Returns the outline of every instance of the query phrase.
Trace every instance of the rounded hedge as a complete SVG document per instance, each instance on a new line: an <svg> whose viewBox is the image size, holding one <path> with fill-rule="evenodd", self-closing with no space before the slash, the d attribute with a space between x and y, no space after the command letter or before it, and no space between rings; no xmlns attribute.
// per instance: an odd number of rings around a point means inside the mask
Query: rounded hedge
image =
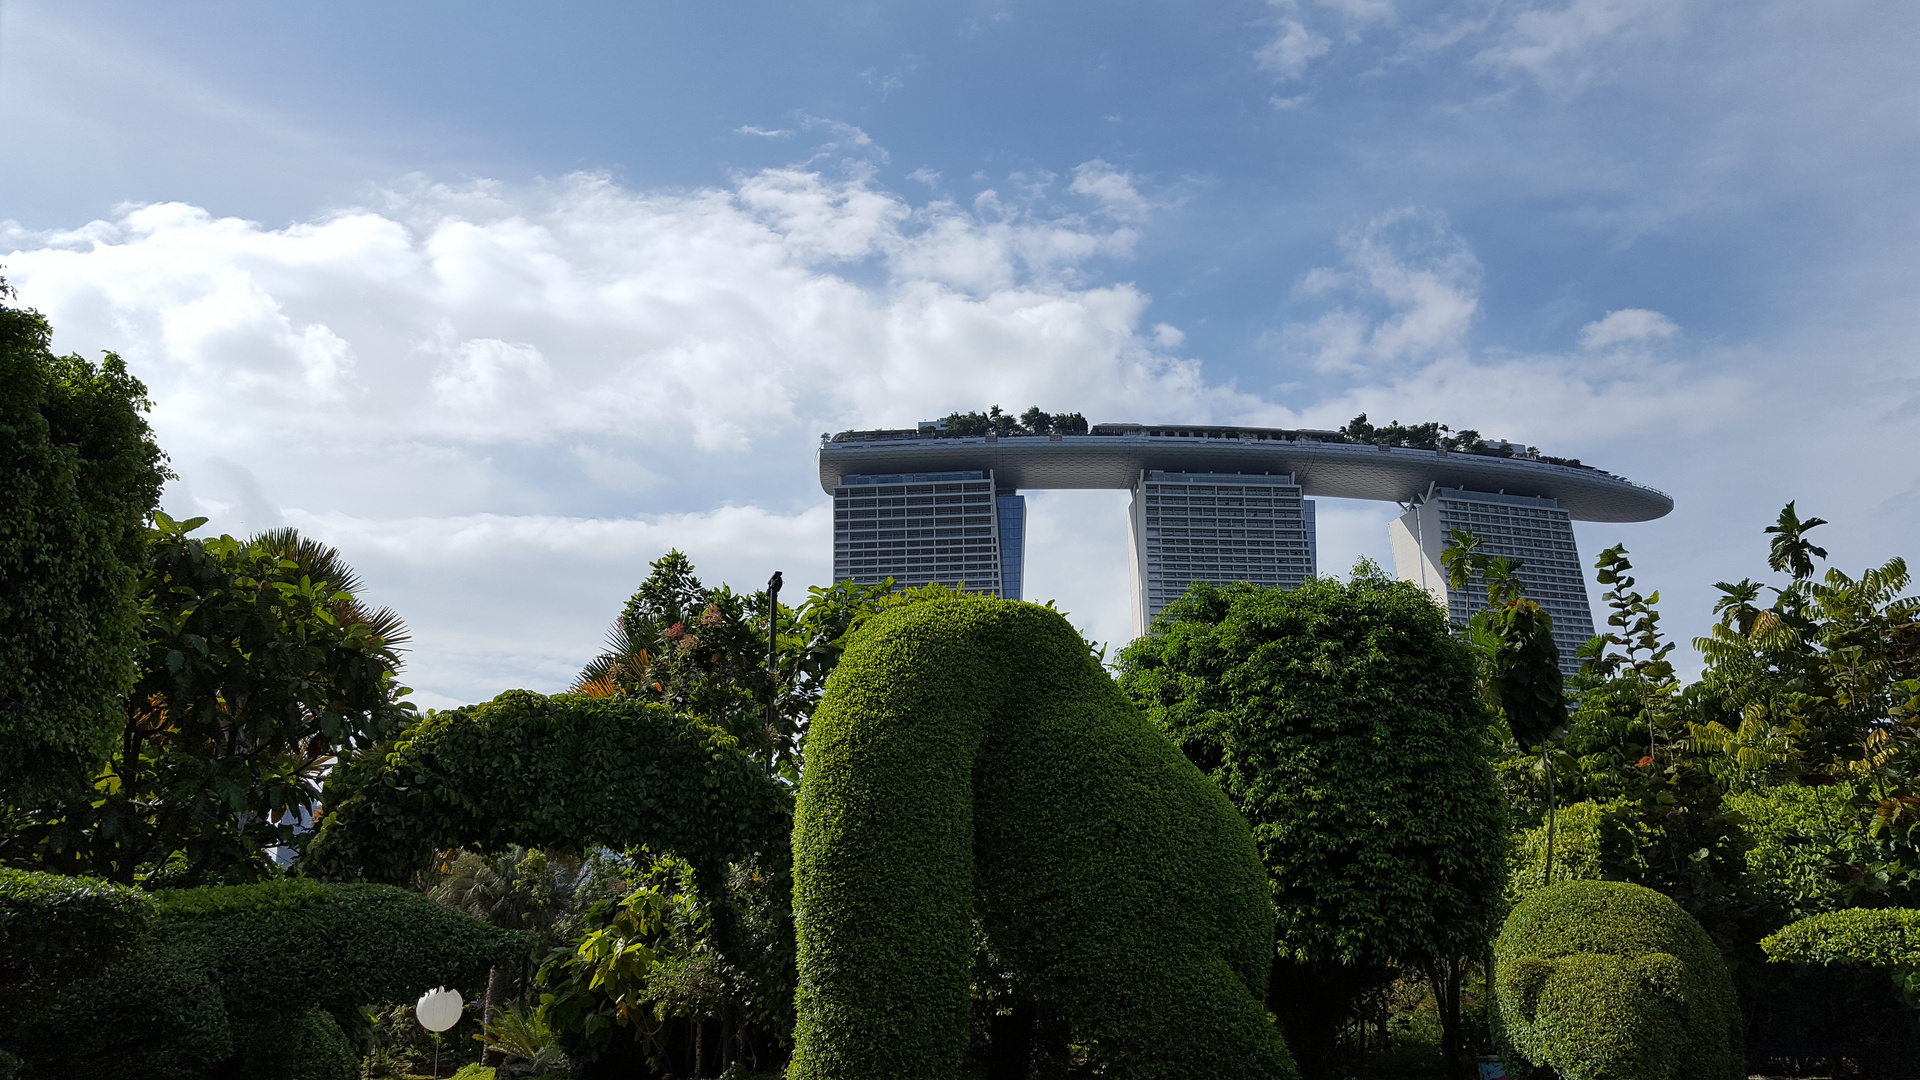
<svg viewBox="0 0 1920 1080"><path fill-rule="evenodd" d="M435 985L472 986L484 983L489 967L519 963L535 945L532 936L498 929L414 893L387 886L288 880L255 885L158 892L153 897L155 921L134 955L68 987L48 1014L22 1030L17 1046L28 1077L81 1075L100 1078L214 1074L234 1069L253 1080L348 1080L356 1058L342 1030L359 1026L361 1005L411 999Z"/></svg>
<svg viewBox="0 0 1920 1080"><path fill-rule="evenodd" d="M1892 908L1878 909L1852 908L1799 919L1760 942L1770 961L1815 965L1887 968L1899 970L1920 970L1920 910Z"/></svg>
<svg viewBox="0 0 1920 1080"><path fill-rule="evenodd" d="M630 697L545 696L516 689L483 704L432 714L399 735L384 751L360 755L336 771L325 789L326 813L299 869L314 877L405 884L435 851L462 846L497 852L510 844L577 851L600 844L618 849L640 845L673 852L699 865L714 866L756 853L783 854L791 820L791 798L725 731Z"/></svg>
<svg viewBox="0 0 1920 1080"><path fill-rule="evenodd" d="M1510 914L1495 945L1497 997L1504 1035L1514 1055L1536 1067L1553 1069L1562 1080L1740 1080L1745 1077L1741 1015L1725 962L1700 925L1668 897L1639 885L1604 881L1566 881L1535 891Z"/></svg>
<svg viewBox="0 0 1920 1080"><path fill-rule="evenodd" d="M1274 940L1266 877L1247 826L1221 792L1125 701L1073 628L1056 613L1032 604L974 599L922 603L876 617L853 638L812 719L793 837L800 987L792 1080L934 1080L957 1075L969 1043L969 979L976 934L1015 995L1066 1025L1103 1075L1118 1078L1283 1078L1295 1073L1285 1045L1260 1004Z"/></svg>
<svg viewBox="0 0 1920 1080"><path fill-rule="evenodd" d="M36 1015L65 984L129 954L152 915L152 901L139 890L97 879L0 868L0 1046L8 1042L12 1028Z"/></svg>

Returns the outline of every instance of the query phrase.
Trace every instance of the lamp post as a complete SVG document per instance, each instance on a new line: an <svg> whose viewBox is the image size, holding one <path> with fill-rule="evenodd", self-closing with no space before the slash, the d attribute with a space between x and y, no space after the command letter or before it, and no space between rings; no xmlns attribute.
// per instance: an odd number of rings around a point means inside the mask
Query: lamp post
<svg viewBox="0 0 1920 1080"><path fill-rule="evenodd" d="M432 1075L438 1077L438 1058L443 1032L455 1025L461 1017L464 1002L457 990L450 990L444 987L438 987L423 994L416 1004L416 1020L431 1034L435 1049Z"/></svg>
<svg viewBox="0 0 1920 1080"><path fill-rule="evenodd" d="M779 677L777 661L778 605L778 595L783 583L783 574L776 569L767 584L769 645L767 667L770 678L770 687L766 718L770 738L775 726ZM773 755L769 754L768 771L773 771Z"/></svg>

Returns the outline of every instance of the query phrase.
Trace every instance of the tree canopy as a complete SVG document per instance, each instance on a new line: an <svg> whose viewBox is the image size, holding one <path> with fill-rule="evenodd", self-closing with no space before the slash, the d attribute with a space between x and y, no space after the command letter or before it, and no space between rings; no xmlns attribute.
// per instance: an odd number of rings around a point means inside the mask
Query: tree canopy
<svg viewBox="0 0 1920 1080"><path fill-rule="evenodd" d="M1120 686L1246 814L1268 871L1277 912L1277 958L1324 980L1298 1001L1272 1003L1285 1019L1297 1056L1310 1058L1295 1031L1325 1028L1300 1011L1340 1010L1369 978L1364 969L1395 963L1416 967L1478 954L1493 932L1504 879L1505 814L1490 764L1489 714L1476 690L1476 660L1470 648L1451 634L1445 614L1424 591L1362 562L1346 582L1313 578L1291 592L1248 585L1195 585L1155 621L1156 635L1138 640L1120 653Z"/></svg>
<svg viewBox="0 0 1920 1080"><path fill-rule="evenodd" d="M95 790L60 802L18 807L0 843L0 856L12 863L150 885L251 881L264 874L274 848L298 852L306 842L305 819L332 764L398 729L414 715L397 680L398 655L380 631L400 632L391 612L367 612L349 591L317 572L355 583L333 550L281 534L244 542L225 536L203 540L189 535L205 519L177 522L156 511L138 591L142 604L135 683L119 700L119 731Z"/></svg>
<svg viewBox="0 0 1920 1080"><path fill-rule="evenodd" d="M120 698L132 685L140 624L136 594L145 547L144 524L168 475L144 415L149 407L144 387L112 353L99 364L51 352L51 327L38 313L4 306L9 293L0 279L0 803L40 801L82 789L120 732Z"/></svg>

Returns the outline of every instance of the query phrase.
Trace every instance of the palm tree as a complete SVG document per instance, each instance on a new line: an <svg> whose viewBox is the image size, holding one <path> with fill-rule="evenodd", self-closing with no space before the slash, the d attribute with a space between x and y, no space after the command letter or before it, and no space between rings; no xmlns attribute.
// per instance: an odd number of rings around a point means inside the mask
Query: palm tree
<svg viewBox="0 0 1920 1080"><path fill-rule="evenodd" d="M1813 558L1827 558L1826 549L1815 546L1805 539L1805 532L1828 522L1816 517L1801 521L1798 517L1794 502L1790 501L1782 510L1775 525L1766 527L1764 531L1775 536L1770 545L1769 567L1775 571L1789 571L1796 581L1810 578L1814 572Z"/></svg>
<svg viewBox="0 0 1920 1080"><path fill-rule="evenodd" d="M438 902L504 929L549 931L572 902L578 866L553 865L544 852L512 844L497 856L463 851L447 866L446 876L433 886L428 895ZM498 967L490 969L481 1022L488 1023L505 996L506 973Z"/></svg>
<svg viewBox="0 0 1920 1080"><path fill-rule="evenodd" d="M399 665L397 654L410 637L403 620L393 609L386 607L371 611L358 597L366 588L359 574L345 562L336 548L303 536L291 526L263 530L249 539L249 546L291 561L311 580L330 584L336 593L348 594L333 601L331 613L342 626L366 625L370 632L381 639L389 661L396 669Z"/></svg>

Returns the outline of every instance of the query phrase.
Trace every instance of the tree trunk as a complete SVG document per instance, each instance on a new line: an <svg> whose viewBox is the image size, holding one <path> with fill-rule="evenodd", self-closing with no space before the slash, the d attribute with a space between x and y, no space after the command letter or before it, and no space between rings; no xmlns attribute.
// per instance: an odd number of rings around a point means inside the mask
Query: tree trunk
<svg viewBox="0 0 1920 1080"><path fill-rule="evenodd" d="M1352 1017L1355 1000L1369 988L1392 980L1390 969L1326 963L1314 964L1297 963L1276 957L1271 967L1266 1003L1278 1019L1287 1043L1304 1080L1324 1080L1332 1074L1334 1049L1342 1030Z"/></svg>
<svg viewBox="0 0 1920 1080"><path fill-rule="evenodd" d="M1462 956L1438 962L1428 975L1435 995L1438 1015L1442 1028L1442 1047L1445 1076L1452 1080L1462 1080L1467 1074L1461 1018L1461 998L1462 976L1466 961Z"/></svg>
<svg viewBox="0 0 1920 1080"><path fill-rule="evenodd" d="M1543 765L1546 771L1548 802L1547 845L1543 885L1552 885L1552 877L1557 811L1554 786L1554 776L1550 758L1550 751L1543 746L1542 755Z"/></svg>
<svg viewBox="0 0 1920 1080"><path fill-rule="evenodd" d="M482 1011L482 1028L493 1023L496 1010L503 1004L506 994L507 975L505 971L498 967L490 967ZM505 1053L490 1046L486 1046L482 1055L481 1064L498 1068L505 1060Z"/></svg>

